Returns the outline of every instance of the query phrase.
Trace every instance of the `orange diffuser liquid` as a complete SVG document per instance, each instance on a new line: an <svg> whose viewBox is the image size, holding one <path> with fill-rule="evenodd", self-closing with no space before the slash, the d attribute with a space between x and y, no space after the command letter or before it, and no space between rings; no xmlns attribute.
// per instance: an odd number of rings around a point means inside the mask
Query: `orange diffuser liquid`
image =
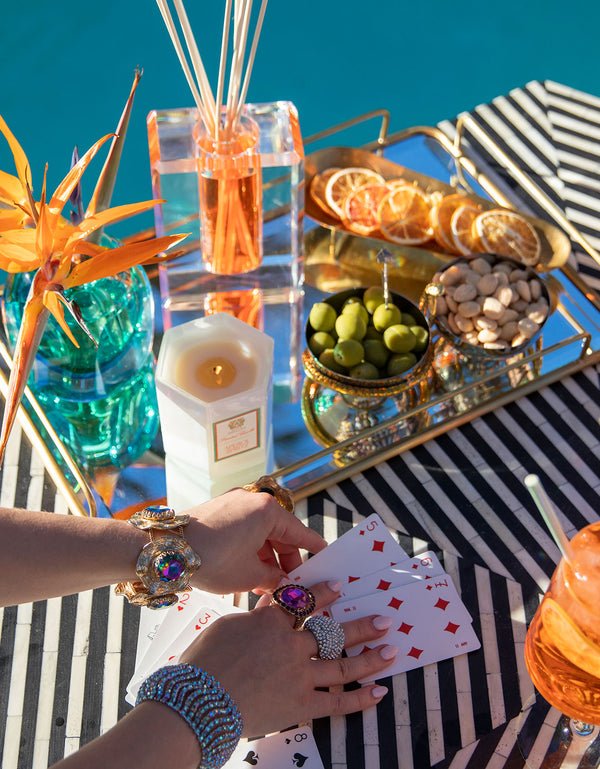
<svg viewBox="0 0 600 769"><path fill-rule="evenodd" d="M536 688L549 703L572 718L591 724L600 725L600 523L594 523L581 530L571 541L572 557L569 561L562 559L553 576L549 587L536 613L526 636L525 659L529 673Z"/></svg>
<svg viewBox="0 0 600 769"><path fill-rule="evenodd" d="M196 132L198 167L202 257L207 269L214 273L226 275L247 272L259 267L262 260L262 178L260 162L258 125L249 118L242 117L234 129L223 129L218 140L206 131L203 124L199 125Z"/></svg>

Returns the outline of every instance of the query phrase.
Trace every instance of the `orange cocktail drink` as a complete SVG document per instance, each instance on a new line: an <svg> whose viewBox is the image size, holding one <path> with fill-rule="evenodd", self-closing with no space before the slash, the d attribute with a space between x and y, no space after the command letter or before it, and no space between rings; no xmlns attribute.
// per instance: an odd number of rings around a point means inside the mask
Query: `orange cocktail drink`
<svg viewBox="0 0 600 769"><path fill-rule="evenodd" d="M584 527L570 542L570 558L561 560L552 578L551 583L536 613L526 636L525 659L529 673L536 688L549 703L572 718L591 724L600 725L600 522Z"/></svg>

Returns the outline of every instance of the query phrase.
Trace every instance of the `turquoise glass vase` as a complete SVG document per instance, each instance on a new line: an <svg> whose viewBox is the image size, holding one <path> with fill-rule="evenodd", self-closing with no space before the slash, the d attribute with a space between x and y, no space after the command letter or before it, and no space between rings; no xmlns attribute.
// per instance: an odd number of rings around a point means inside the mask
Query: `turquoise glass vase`
<svg viewBox="0 0 600 769"><path fill-rule="evenodd" d="M97 348L66 311L66 320L80 346L75 348L53 317L49 318L28 383L40 403L53 427L79 464L89 469L111 465L121 467L128 465L149 448L158 430L158 412L154 379L154 361L152 353L154 306L151 287L144 268L136 268L68 290L66 296L78 304L85 323L98 344ZM3 317L9 344L14 347L34 272L8 276L4 291Z"/></svg>

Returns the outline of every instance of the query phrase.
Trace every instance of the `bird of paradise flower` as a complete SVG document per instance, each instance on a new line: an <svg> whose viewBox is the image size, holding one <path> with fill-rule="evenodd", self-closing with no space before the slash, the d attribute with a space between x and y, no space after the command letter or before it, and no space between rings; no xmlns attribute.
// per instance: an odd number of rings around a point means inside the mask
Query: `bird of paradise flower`
<svg viewBox="0 0 600 769"><path fill-rule="evenodd" d="M46 185L47 165L44 171L40 199L36 202L33 196L31 170L25 152L0 115L0 131L7 140L15 162L16 176L0 171L0 268L11 273L35 271L15 347L0 435L0 463L3 458L7 443L35 356L50 314L54 317L73 344L80 347L65 319L66 309L93 343L97 344L85 323L76 302L69 300L65 292L71 288L113 275L152 260L152 264L173 257L169 255L158 256L188 236L175 235L134 242L115 248L106 248L87 239L107 225L150 209L159 201L153 200L98 210L96 194L79 224L71 224L61 214L86 169L101 148L115 134L108 134L97 141L71 169L48 199Z"/></svg>

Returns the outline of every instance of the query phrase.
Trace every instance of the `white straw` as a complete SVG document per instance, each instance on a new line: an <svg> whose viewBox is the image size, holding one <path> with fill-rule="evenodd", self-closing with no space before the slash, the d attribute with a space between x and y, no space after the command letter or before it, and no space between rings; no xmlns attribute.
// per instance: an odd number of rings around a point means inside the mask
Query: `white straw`
<svg viewBox="0 0 600 769"><path fill-rule="evenodd" d="M175 49L193 97L201 116L205 119L206 115L200 94L194 80L177 33L175 25L169 9L166 0L156 0L158 6L170 36L172 42Z"/></svg>
<svg viewBox="0 0 600 769"><path fill-rule="evenodd" d="M205 104L206 110L210 123L208 127L211 132L214 133L214 127L217 117L215 101L202 60L201 56L198 49L182 0L174 0L174 3L190 55L200 90Z"/></svg>
<svg viewBox="0 0 600 769"><path fill-rule="evenodd" d="M239 60L239 53L241 44L243 25L243 21L248 3L248 0L241 0L238 6L236 1L234 33L234 43L228 88L226 116L227 116L228 131L231 128L233 115L234 104L237 104L236 92L239 87L237 83L239 79L238 74L240 65Z"/></svg>
<svg viewBox="0 0 600 769"><path fill-rule="evenodd" d="M256 52L260 36L263 22L268 2L268 0L262 0L260 9L254 33L253 40L247 65L242 88L239 98L235 115L235 123L238 119L243 108L247 94L248 89Z"/></svg>
<svg viewBox="0 0 600 769"><path fill-rule="evenodd" d="M570 543L563 529L556 512L542 485L538 476L534 474L528 474L525 479L524 482L530 493L548 528L563 556L568 560L572 560L572 553Z"/></svg>
<svg viewBox="0 0 600 769"><path fill-rule="evenodd" d="M231 14L232 0L226 0L226 4L224 16L220 62L219 67L216 103L217 113L216 118L215 135L217 142L219 139L219 133L221 118L221 112L223 96L226 65L226 59L229 42L229 30L231 22Z"/></svg>

